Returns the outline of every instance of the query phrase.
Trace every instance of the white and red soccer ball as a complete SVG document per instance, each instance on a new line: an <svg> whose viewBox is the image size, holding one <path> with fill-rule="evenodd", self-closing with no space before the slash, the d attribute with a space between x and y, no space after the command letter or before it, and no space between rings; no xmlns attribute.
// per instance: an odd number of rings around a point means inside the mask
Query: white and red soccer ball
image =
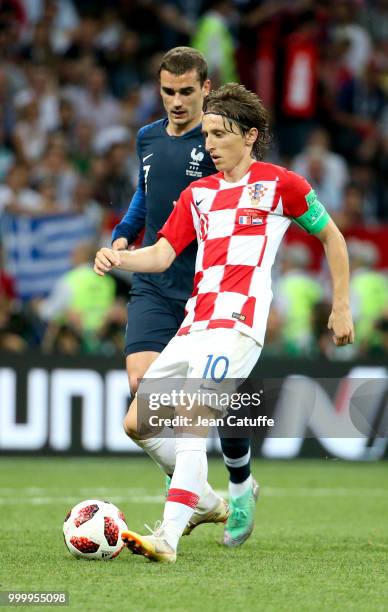
<svg viewBox="0 0 388 612"><path fill-rule="evenodd" d="M121 539L121 533L127 529L124 515L113 503L97 500L85 500L74 506L65 518L63 529L65 543L71 554L78 558L91 559L101 559L106 560L115 558L121 551L124 545Z"/></svg>

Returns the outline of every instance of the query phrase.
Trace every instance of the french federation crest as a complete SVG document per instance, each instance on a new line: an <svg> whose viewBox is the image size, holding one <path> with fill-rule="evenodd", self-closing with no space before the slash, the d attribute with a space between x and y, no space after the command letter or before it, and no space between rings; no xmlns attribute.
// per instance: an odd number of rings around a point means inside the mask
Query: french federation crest
<svg viewBox="0 0 388 612"><path fill-rule="evenodd" d="M267 187L260 183L256 183L248 186L248 191L251 202L252 207L258 206L268 190L268 187Z"/></svg>

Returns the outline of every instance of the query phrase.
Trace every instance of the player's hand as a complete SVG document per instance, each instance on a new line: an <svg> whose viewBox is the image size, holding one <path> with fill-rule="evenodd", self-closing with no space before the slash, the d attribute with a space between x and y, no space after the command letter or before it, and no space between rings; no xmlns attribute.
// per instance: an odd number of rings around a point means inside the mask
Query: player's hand
<svg viewBox="0 0 388 612"><path fill-rule="evenodd" d="M94 266L94 270L98 275L103 276L107 272L108 272L114 267L120 265L121 261L119 252L109 248L104 247L99 250L96 254Z"/></svg>
<svg viewBox="0 0 388 612"><path fill-rule="evenodd" d="M112 249L117 251L120 250L126 250L128 247L128 242L126 238L122 237L120 237L113 241L112 245Z"/></svg>
<svg viewBox="0 0 388 612"><path fill-rule="evenodd" d="M332 310L328 323L328 328L332 330L334 334L333 337L333 342L338 346L342 346L354 343L354 328L351 314L348 308L337 310Z"/></svg>

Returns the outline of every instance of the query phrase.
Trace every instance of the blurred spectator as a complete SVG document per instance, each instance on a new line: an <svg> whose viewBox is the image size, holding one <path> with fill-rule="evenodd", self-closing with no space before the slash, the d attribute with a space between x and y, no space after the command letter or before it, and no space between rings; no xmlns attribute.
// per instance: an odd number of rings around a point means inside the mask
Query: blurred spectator
<svg viewBox="0 0 388 612"><path fill-rule="evenodd" d="M283 320L282 339L289 352L301 354L310 352L312 337L312 312L316 303L322 299L322 290L320 285L308 272L308 267L310 263L310 253L308 247L301 243L294 243L284 246L280 254L281 271L279 278L276 282L274 292L275 297L274 304Z"/></svg>
<svg viewBox="0 0 388 612"><path fill-rule="evenodd" d="M33 0L22 0L27 16L28 21L32 26L37 22L44 22L51 35L51 43L55 53L63 53L69 45L71 39L72 33L79 23L79 18L74 3L70 0Z"/></svg>
<svg viewBox="0 0 388 612"><path fill-rule="evenodd" d="M138 87L140 83L139 62L139 37L134 31L127 30L122 33L118 46L105 52L103 58L103 62L108 74L110 88L114 96L121 99L127 95L132 90Z"/></svg>
<svg viewBox="0 0 388 612"><path fill-rule="evenodd" d="M132 0L128 2L120 0L120 13L122 22L130 29L139 35L140 45L140 55L142 65L147 66L149 58L156 52L161 49L161 43L160 20L158 17L159 9L159 1L149 0Z"/></svg>
<svg viewBox="0 0 388 612"><path fill-rule="evenodd" d="M15 126L13 142L17 156L23 163L32 164L39 160L45 149L47 142L47 131L41 123L39 106L36 98L32 92L25 90L16 95L15 103L19 113L19 118Z"/></svg>
<svg viewBox="0 0 388 612"><path fill-rule="evenodd" d="M38 339L33 325L26 314L22 309L20 304L13 297L2 292L0 286L0 350L10 351L19 353L25 350L30 346L36 346Z"/></svg>
<svg viewBox="0 0 388 612"><path fill-rule="evenodd" d="M11 59L17 50L17 42L25 24L25 16L22 8L17 1L10 1L4 0L1 3L0 18L0 57L4 60Z"/></svg>
<svg viewBox="0 0 388 612"><path fill-rule="evenodd" d="M289 347L286 348L284 343L282 331L283 325L283 320L278 310L273 303L268 316L263 354L263 357L279 357L285 353L289 354Z"/></svg>
<svg viewBox="0 0 388 612"><path fill-rule="evenodd" d="M378 122L382 119L384 108L387 104L387 100L379 82L379 69L375 63L370 63L363 73L344 84L339 91L337 105L334 118L336 126L335 137L335 143L338 150L348 159L355 161L372 162L377 152L380 140L378 129Z"/></svg>
<svg viewBox="0 0 388 612"><path fill-rule="evenodd" d="M0 65L0 117L2 132L4 139L8 140L12 137L16 118L15 108L13 104L13 96L14 92L6 69Z"/></svg>
<svg viewBox="0 0 388 612"><path fill-rule="evenodd" d="M84 63L87 62L91 65L98 63L99 53L97 38L99 30L99 21L94 16L86 15L80 21L77 27L72 32L71 39L66 49L66 56L75 59Z"/></svg>
<svg viewBox="0 0 388 612"><path fill-rule="evenodd" d="M191 37L195 33L196 25L199 13L202 7L203 2L199 0L195 2L188 0L162 0L158 8L158 14L161 24L162 49L167 50L177 46L187 46Z"/></svg>
<svg viewBox="0 0 388 612"><path fill-rule="evenodd" d="M4 184L0 185L0 215L4 212L20 214L32 214L41 212L44 207L42 199L38 192L29 187L29 170L27 166L23 164L16 164L10 168L6 177Z"/></svg>
<svg viewBox="0 0 388 612"><path fill-rule="evenodd" d="M42 204L39 213L46 215L54 214L59 214L62 210L62 205L59 201L57 195L57 185L55 180L53 177L47 176L46 177L42 176L41 178L36 181L36 187L38 192L41 197Z"/></svg>
<svg viewBox="0 0 388 612"><path fill-rule="evenodd" d="M317 192L318 197L322 202L330 213L340 209L343 199L345 186L349 179L349 175L345 159L329 150L330 139L328 134L325 130L318 128L311 133L306 149L300 154L294 158L292 169L306 178Z"/></svg>
<svg viewBox="0 0 388 612"><path fill-rule="evenodd" d="M367 218L367 208L368 210L364 189L357 183L351 182L345 186L343 201L341 208L337 211L333 213L333 217L339 228L343 231L355 226L358 226L363 224Z"/></svg>
<svg viewBox="0 0 388 612"><path fill-rule="evenodd" d="M0 182L4 182L3 181L8 171L13 164L15 160L15 156L12 150L8 145L5 139L4 134L4 127L0 119ZM1 110L0 115L1 117Z"/></svg>
<svg viewBox="0 0 388 612"><path fill-rule="evenodd" d="M123 354L124 350L124 336L123 331L127 323L127 310L126 299L118 298L110 309L105 319L104 325L102 327L99 332L99 350L107 355L119 354Z"/></svg>
<svg viewBox="0 0 388 612"><path fill-rule="evenodd" d="M112 5L104 5L104 7L100 16L98 32L96 39L97 46L98 48L108 52L117 49L124 34L124 26L119 14L118 8Z"/></svg>
<svg viewBox="0 0 388 612"><path fill-rule="evenodd" d="M138 97L138 107L133 114L134 118L133 123L139 127L145 124L153 121L165 115L165 111L161 101L158 72L162 55L161 53L156 53L151 58L146 70L144 82L142 84L139 90Z"/></svg>
<svg viewBox="0 0 388 612"><path fill-rule="evenodd" d="M52 322L47 330L46 335L43 341L43 348L44 352L49 353L74 356L87 351L81 335L77 329L71 325L65 323L59 324Z"/></svg>
<svg viewBox="0 0 388 612"><path fill-rule="evenodd" d="M370 37L367 31L357 20L355 13L356 3L351 0L340 0L334 3L329 3L330 14L332 22L332 30L336 39L346 41L347 45L347 50L345 54L345 63L353 75L359 75L363 73L367 67L371 57L372 47Z"/></svg>
<svg viewBox="0 0 388 612"><path fill-rule="evenodd" d="M94 196L99 203L114 213L119 214L125 211L128 207L129 202L136 188L128 175L127 163L128 157L128 145L124 143L114 143L108 150L103 159L99 165L95 164L94 168L99 173L94 175L95 181L95 189Z"/></svg>
<svg viewBox="0 0 388 612"><path fill-rule="evenodd" d="M382 358L386 360L388 356L388 310L386 310L382 317L375 322L372 334L373 340L367 347L366 352L368 356Z"/></svg>
<svg viewBox="0 0 388 612"><path fill-rule="evenodd" d="M94 66L87 75L86 80L86 87L78 91L68 92L69 97L73 103L76 113L79 117L92 122L96 130L100 130L120 123L121 116L119 103L106 91L106 72L100 67Z"/></svg>
<svg viewBox="0 0 388 612"><path fill-rule="evenodd" d="M304 9L302 5L297 5L296 10L289 17L288 21L283 26L287 34L280 39L281 60L277 70L279 83L276 89L276 104L277 122L275 132L278 142L280 155L287 165L289 159L301 152L306 143L310 133L314 126L318 108L318 98L317 94L319 69L318 68L319 46L319 26L313 8Z"/></svg>
<svg viewBox="0 0 388 612"><path fill-rule="evenodd" d="M364 4L361 9L360 16L361 22L363 26L369 33L375 43L384 45L386 49L388 41L388 4L387 0L375 0L374 3L370 2Z"/></svg>
<svg viewBox="0 0 388 612"><path fill-rule="evenodd" d="M70 158L75 168L83 175L85 175L89 173L91 166L91 162L93 155L94 128L92 123L86 119L80 119L75 125L73 135L70 141Z"/></svg>
<svg viewBox="0 0 388 612"><path fill-rule="evenodd" d="M326 107L332 109L339 91L344 85L353 78L353 74L346 64L345 57L349 44L346 39L338 37L328 41L327 45L322 49L319 67L319 76L321 85L324 87L324 94L327 98L326 103Z"/></svg>
<svg viewBox="0 0 388 612"><path fill-rule="evenodd" d="M23 45L20 51L21 57L28 61L44 64L51 67L55 67L57 63L57 58L52 41L52 34L50 30L50 24L47 19L42 19L35 24L32 34L31 39Z"/></svg>
<svg viewBox="0 0 388 612"><path fill-rule="evenodd" d="M80 243L73 253L73 269L58 280L50 296L36 304L36 308L42 319L48 322L54 321L56 325L66 323L70 323L85 341L94 344L96 334L103 325L108 312L114 301L115 295L115 282L111 276L104 276L102 284L93 270L92 263L96 249L95 243ZM49 329L48 334L52 334Z"/></svg>
<svg viewBox="0 0 388 612"><path fill-rule="evenodd" d="M44 64L34 64L28 71L29 82L30 86L29 90L33 97L37 102L39 107L39 121L40 125L47 133L57 128L59 120L59 102L58 89L52 72Z"/></svg>
<svg viewBox="0 0 388 612"><path fill-rule="evenodd" d="M91 227L94 228L94 233L96 237L99 237L101 231L103 219L103 210L96 200L92 196L92 185L91 181L85 178L79 179L74 188L72 195L72 208L74 212L84 214L89 218Z"/></svg>
<svg viewBox="0 0 388 612"><path fill-rule="evenodd" d="M58 119L53 131L61 135L65 140L68 146L72 145L74 138L74 133L77 125L73 106L71 102L65 98L61 98L58 102Z"/></svg>
<svg viewBox="0 0 388 612"><path fill-rule="evenodd" d="M388 279L386 275L373 269L378 259L378 253L376 247L370 242L351 239L348 243L348 249L350 258L351 274L350 292L351 296L351 307L354 320L357 341L364 351L370 346L378 343L375 327L376 322L383 315L388 303Z"/></svg>
<svg viewBox="0 0 388 612"><path fill-rule="evenodd" d="M235 56L235 45L233 37L230 30L230 20L234 13L232 0L210 0L207 4L208 9L199 20L197 26L195 34L192 40L192 46L201 51L207 59L209 70L209 77L212 82L212 86L215 88L224 83L238 81L237 66Z"/></svg>
<svg viewBox="0 0 388 612"><path fill-rule="evenodd" d="M33 174L33 178L38 182L44 179L50 179L55 186L56 192L56 199L61 210L66 211L72 210L72 194L78 178L77 174L69 161L66 143L61 136L53 136L50 141L42 160L35 168Z"/></svg>

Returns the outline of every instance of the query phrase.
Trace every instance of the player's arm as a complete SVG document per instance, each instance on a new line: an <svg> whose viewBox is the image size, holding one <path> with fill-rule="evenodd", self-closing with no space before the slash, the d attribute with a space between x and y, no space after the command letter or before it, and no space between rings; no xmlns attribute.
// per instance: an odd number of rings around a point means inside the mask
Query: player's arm
<svg viewBox="0 0 388 612"><path fill-rule="evenodd" d="M354 330L351 312L349 302L349 262L345 239L331 218L326 226L316 234L323 244L330 271L332 282L333 298L332 309L328 323L328 328L334 332L333 342L339 346L354 342Z"/></svg>
<svg viewBox="0 0 388 612"><path fill-rule="evenodd" d="M116 267L126 271L146 273L158 273L163 272L170 267L176 257L175 251L167 239L162 237L154 245L146 247L133 251L119 251L104 247L98 251L95 258L94 271L101 276Z"/></svg>
<svg viewBox="0 0 388 612"><path fill-rule="evenodd" d="M162 272L169 268L177 256L192 242L196 235L191 212L192 193L189 187L181 193L177 204L164 225L158 233L159 240L152 246L142 248L135 251L118 251L107 248L100 249L96 255L94 267L95 272L102 276L114 267L119 267L127 271L147 273L153 272L155 273Z"/></svg>
<svg viewBox="0 0 388 612"><path fill-rule="evenodd" d="M143 166L141 162L141 152L140 145L142 131L140 130L137 139L137 151L139 160L139 164L138 186L132 198L127 211L122 219L114 228L112 232L112 248L116 250L126 249L128 245L134 242L145 225L146 209L145 176Z"/></svg>
<svg viewBox="0 0 388 612"><path fill-rule="evenodd" d="M352 318L349 305L349 263L346 245L345 241L341 233L305 179L292 172L288 172L289 181L286 190L288 212L294 221L307 232L318 237L323 244L331 275L333 290L333 300L332 309L327 326L334 332L333 342L339 346L354 342L354 331Z"/></svg>
<svg viewBox="0 0 388 612"><path fill-rule="evenodd" d="M116 250L126 249L128 245L134 242L143 228L145 223L146 208L145 205L145 193L140 184L133 196L127 211L123 218L114 228L112 234L112 248Z"/></svg>

